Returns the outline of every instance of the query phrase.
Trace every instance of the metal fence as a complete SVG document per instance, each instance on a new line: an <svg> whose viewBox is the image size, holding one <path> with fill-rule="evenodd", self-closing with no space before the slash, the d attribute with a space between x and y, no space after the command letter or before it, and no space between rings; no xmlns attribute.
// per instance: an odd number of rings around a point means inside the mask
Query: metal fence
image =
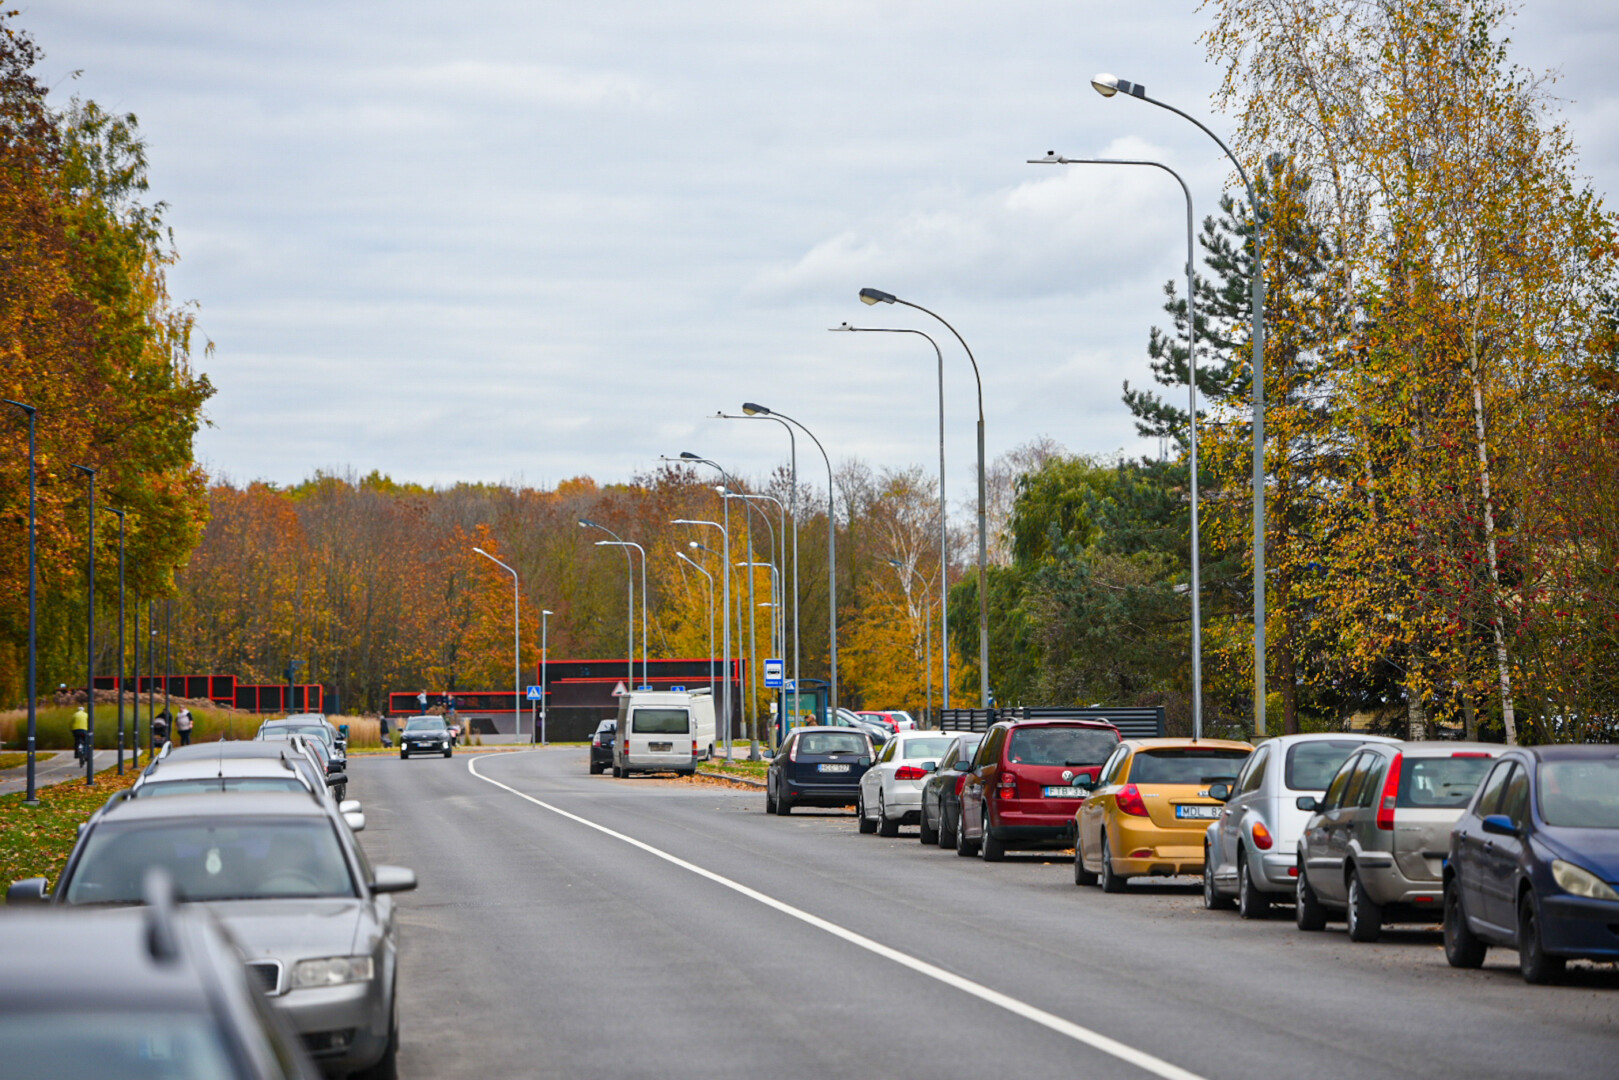
<svg viewBox="0 0 1619 1080"><path fill-rule="evenodd" d="M1165 712L1162 706L1136 707L1096 707L1024 707L997 709L950 709L940 711L940 726L941 730L984 732L994 723L1001 721L1032 720L1080 720L1103 721L1113 724L1125 738L1162 737L1165 733Z"/></svg>

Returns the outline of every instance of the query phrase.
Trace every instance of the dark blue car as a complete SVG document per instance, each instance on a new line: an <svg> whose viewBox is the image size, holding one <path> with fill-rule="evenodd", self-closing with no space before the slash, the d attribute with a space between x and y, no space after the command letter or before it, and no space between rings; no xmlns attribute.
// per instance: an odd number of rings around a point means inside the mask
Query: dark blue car
<svg viewBox="0 0 1619 1080"><path fill-rule="evenodd" d="M1511 749L1496 761L1452 832L1444 874L1444 935L1447 960L1456 967L1480 967L1490 945L1517 949L1523 978L1532 984L1556 981L1570 958L1619 960L1619 745L1558 745Z"/></svg>
<svg viewBox="0 0 1619 1080"><path fill-rule="evenodd" d="M789 814L794 806L842 807L855 805L861 778L873 762L873 742L865 731L841 727L804 727L795 729L789 734L768 766L766 782L766 813Z"/></svg>

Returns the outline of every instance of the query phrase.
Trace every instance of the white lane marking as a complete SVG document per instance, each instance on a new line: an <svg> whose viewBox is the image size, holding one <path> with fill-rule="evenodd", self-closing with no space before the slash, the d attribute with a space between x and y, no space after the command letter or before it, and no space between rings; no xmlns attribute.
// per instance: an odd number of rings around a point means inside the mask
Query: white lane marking
<svg viewBox="0 0 1619 1080"><path fill-rule="evenodd" d="M1165 1080L1205 1080L1194 1073L1104 1035L869 938L779 900L632 837L572 813L483 775L477 769L478 759L468 759L470 774L547 810L637 848L782 913L903 966L1128 1063Z"/></svg>

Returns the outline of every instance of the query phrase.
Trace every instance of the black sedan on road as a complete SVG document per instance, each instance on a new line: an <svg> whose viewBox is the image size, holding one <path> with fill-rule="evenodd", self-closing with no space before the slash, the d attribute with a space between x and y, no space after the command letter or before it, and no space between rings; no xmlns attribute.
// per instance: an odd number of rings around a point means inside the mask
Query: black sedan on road
<svg viewBox="0 0 1619 1080"><path fill-rule="evenodd" d="M960 735L941 759L936 770L925 782L921 793L920 839L923 844L936 844L944 849L955 847L960 813L960 792L963 779L970 767L973 756L984 733L966 732Z"/></svg>
<svg viewBox="0 0 1619 1080"><path fill-rule="evenodd" d="M409 717L400 736L400 755L403 760L415 753L440 753L447 758L452 756L453 736L442 717L435 716Z"/></svg>
<svg viewBox="0 0 1619 1080"><path fill-rule="evenodd" d="M598 775L612 767L617 720L609 718L601 721L592 736L589 760L589 774Z"/></svg>
<svg viewBox="0 0 1619 1080"><path fill-rule="evenodd" d="M766 812L787 816L796 805L841 807L854 805L857 801L860 780L874 760L872 741L865 732L841 727L805 727L792 730L767 768Z"/></svg>

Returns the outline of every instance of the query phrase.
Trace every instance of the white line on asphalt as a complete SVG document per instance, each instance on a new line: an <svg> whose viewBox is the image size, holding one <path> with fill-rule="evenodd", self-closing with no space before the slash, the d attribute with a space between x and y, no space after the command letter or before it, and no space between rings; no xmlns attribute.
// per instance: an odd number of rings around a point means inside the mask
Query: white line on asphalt
<svg viewBox="0 0 1619 1080"><path fill-rule="evenodd" d="M481 774L476 767L479 759L468 759L470 774L547 810L623 842L868 951L1117 1058L1165 1080L1204 1080L1194 1073L1104 1035L876 941L772 897L632 837L572 813Z"/></svg>

